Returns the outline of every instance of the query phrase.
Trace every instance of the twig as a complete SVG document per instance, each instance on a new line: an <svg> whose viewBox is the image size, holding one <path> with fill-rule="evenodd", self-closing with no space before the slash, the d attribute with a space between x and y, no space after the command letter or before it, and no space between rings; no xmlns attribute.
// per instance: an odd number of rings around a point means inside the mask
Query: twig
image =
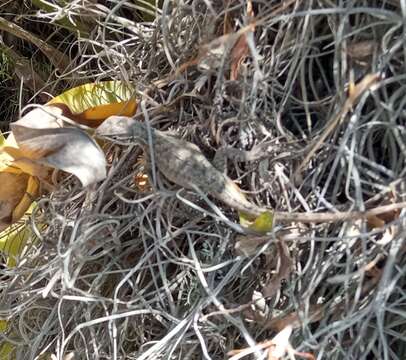
<svg viewBox="0 0 406 360"><path fill-rule="evenodd" d="M406 202L402 202L393 204L376 207L368 210L364 212L358 211L327 213L329 212L317 213L299 213L279 212L275 212L274 215L275 222L292 222L315 223L334 222L338 222L348 220L355 220L364 219L366 220L371 217L381 214L399 209L406 208Z"/></svg>

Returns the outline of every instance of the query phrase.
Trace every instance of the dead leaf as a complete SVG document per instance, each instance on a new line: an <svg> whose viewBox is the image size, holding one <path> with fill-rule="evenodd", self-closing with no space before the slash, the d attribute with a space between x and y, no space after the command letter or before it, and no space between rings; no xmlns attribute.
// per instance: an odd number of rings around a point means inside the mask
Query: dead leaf
<svg viewBox="0 0 406 360"><path fill-rule="evenodd" d="M39 189L39 183L38 179L22 169L30 167L30 164L21 164L14 161L13 157L2 150L5 144L12 146L13 150L16 145L13 137L6 140L0 132L0 181L1 185L0 190L0 249L7 257L7 267L15 266L17 257L20 253L24 243L29 235L29 231L23 226L22 229L17 223L15 227L9 225L14 224L22 218L32 204L33 199L38 195ZM23 166L18 168L17 164ZM3 231L6 227L8 230Z"/></svg>
<svg viewBox="0 0 406 360"><path fill-rule="evenodd" d="M255 350L259 350L268 349L268 360L276 360L280 359L285 356L286 352L288 352L291 348L289 341L289 339L292 333L292 327L288 325L277 334L272 339L258 344L254 347L242 349L234 350L230 351L227 355L232 356L230 360L236 359L254 353Z"/></svg>
<svg viewBox="0 0 406 360"><path fill-rule="evenodd" d="M134 92L131 87L119 81L109 81L84 85L71 89L56 97L45 106L35 108L29 112L20 120L12 124L13 130L6 139L0 132L0 249L7 257L7 267L14 266L31 232L24 224L15 224L29 209L39 192L39 182L42 182L43 188L47 188L52 167L70 172L77 176L84 185L103 179L105 175L106 160L98 145L83 131L74 127L75 117L80 117L79 123L94 127L111 115L134 115L137 105L133 96Z"/></svg>
<svg viewBox="0 0 406 360"><path fill-rule="evenodd" d="M5 172L0 172L0 181L1 185L0 190L0 231L4 230L7 227L12 223L13 219L13 213L15 209L24 196L28 183L29 175L24 173L16 174Z"/></svg>
<svg viewBox="0 0 406 360"><path fill-rule="evenodd" d="M45 106L33 110L19 120L9 125L12 131L19 149L24 158L16 160L28 159L33 160L38 164L62 170L73 174L78 177L84 187L105 178L106 174L106 162L104 154L98 145L87 133L80 129L72 127L66 127L60 115L61 109L50 106ZM4 150L10 152L9 148Z"/></svg>
<svg viewBox="0 0 406 360"><path fill-rule="evenodd" d="M367 224L369 229L381 228L385 225L385 221L381 219L379 218L381 217L374 215L376 216L372 216L367 219Z"/></svg>
<svg viewBox="0 0 406 360"><path fill-rule="evenodd" d="M245 34L244 34L240 36L240 37L237 41L231 52L231 61L230 80L236 80L238 76L239 69L246 56L249 54L249 50Z"/></svg>
<svg viewBox="0 0 406 360"><path fill-rule="evenodd" d="M125 116L131 116L135 114L136 106L136 102L131 100L132 101L109 104L100 105L90 108L80 113L73 113L70 109L66 104L58 103L52 103L52 106L61 109L62 115L70 119L79 124L87 126L92 128L96 128L104 122L104 120L111 116L118 114Z"/></svg>
<svg viewBox="0 0 406 360"><path fill-rule="evenodd" d="M71 89L58 96L49 101L47 105L61 107L65 116L82 124L95 128L107 118L112 115L133 116L137 108L137 103L134 97L134 88L121 81L104 81L100 82L85 84Z"/></svg>
<svg viewBox="0 0 406 360"><path fill-rule="evenodd" d="M381 213L375 216L378 219L383 223L382 227L383 226L396 220L399 219L400 215L400 209L395 209L385 212ZM384 201L380 204L378 205L389 205L397 203L397 198L395 194L391 193L388 199Z"/></svg>
<svg viewBox="0 0 406 360"><path fill-rule="evenodd" d="M242 33L231 50L231 61L230 80L236 80L238 76L239 69L242 63L246 57L249 53L249 50L247 40L247 33ZM255 29L254 14L251 0L247 0L247 16L251 19L250 32L254 33Z"/></svg>
<svg viewBox="0 0 406 360"><path fill-rule="evenodd" d="M289 341L289 339L291 335L293 330L291 326L289 325L288 325L277 334L272 340L272 345L269 349L268 360L275 360L279 359L283 357L287 351L288 347L290 346Z"/></svg>
<svg viewBox="0 0 406 360"><path fill-rule="evenodd" d="M293 268L293 262L290 256L288 246L283 242L278 240L277 244L278 254L278 267L276 273L268 282L263 288L262 292L265 297L271 297L280 290L281 285L281 281L288 278Z"/></svg>

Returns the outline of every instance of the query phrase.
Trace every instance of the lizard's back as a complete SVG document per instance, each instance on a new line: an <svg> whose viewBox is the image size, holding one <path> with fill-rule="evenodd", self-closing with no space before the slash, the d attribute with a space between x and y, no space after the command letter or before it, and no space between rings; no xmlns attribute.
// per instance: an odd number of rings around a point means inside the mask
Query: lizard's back
<svg viewBox="0 0 406 360"><path fill-rule="evenodd" d="M263 211L249 202L245 197L237 185L226 175L216 169L206 158L195 144L167 135L155 130L154 135L154 139L155 161L160 172L171 181L188 189L194 190L194 186L196 186L205 193L210 194L227 204L233 208L251 214L258 215Z"/></svg>
<svg viewBox="0 0 406 360"><path fill-rule="evenodd" d="M155 151L154 156L158 169L171 181L179 185L192 190L194 186L198 186L203 192L221 192L229 179L222 173L215 168L207 159L196 145L181 139L174 138L159 131L155 131L154 148Z"/></svg>

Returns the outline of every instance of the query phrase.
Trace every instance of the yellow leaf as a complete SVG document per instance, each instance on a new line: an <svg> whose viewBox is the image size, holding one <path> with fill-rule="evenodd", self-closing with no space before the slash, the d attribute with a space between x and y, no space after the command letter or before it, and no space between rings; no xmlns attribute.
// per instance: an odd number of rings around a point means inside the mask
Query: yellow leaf
<svg viewBox="0 0 406 360"><path fill-rule="evenodd" d="M239 214L240 219L240 223L241 225L246 227L259 233L266 233L272 230L273 226L273 213L269 211L266 211L253 220L247 215L241 212Z"/></svg>
<svg viewBox="0 0 406 360"><path fill-rule="evenodd" d="M69 90L51 100L47 105L52 105L57 106L63 109L64 115L82 124L93 127L97 127L105 119L110 116L115 115L131 116L135 114L137 104L135 100L132 88L120 81L106 81L104 82L86 84Z"/></svg>
<svg viewBox="0 0 406 360"><path fill-rule="evenodd" d="M0 359L3 360L14 360L15 358L15 345L5 341L2 341L0 344Z"/></svg>
<svg viewBox="0 0 406 360"><path fill-rule="evenodd" d="M101 105L127 101L133 97L133 92L130 86L127 85L120 81L105 81L103 82L86 84L73 88L54 98L46 105L50 105L56 103L62 103L68 106L73 113L80 113L90 108Z"/></svg>
<svg viewBox="0 0 406 360"><path fill-rule="evenodd" d="M81 113L84 118L90 120L103 120L110 116L117 115L127 116L131 116L135 114L136 108L136 103L134 100L130 100L126 102L121 102L108 104L104 105L100 105L96 107L93 107Z"/></svg>
<svg viewBox="0 0 406 360"><path fill-rule="evenodd" d="M0 320L0 332L2 333L6 331L8 327L8 324L6 320ZM1 360L1 356L0 358Z"/></svg>

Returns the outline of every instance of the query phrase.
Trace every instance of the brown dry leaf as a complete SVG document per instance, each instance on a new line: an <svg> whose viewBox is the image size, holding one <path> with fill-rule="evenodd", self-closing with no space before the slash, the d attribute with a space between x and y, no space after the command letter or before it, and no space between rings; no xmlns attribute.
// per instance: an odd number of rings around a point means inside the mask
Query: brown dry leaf
<svg viewBox="0 0 406 360"><path fill-rule="evenodd" d="M243 32L240 36L231 51L231 61L230 80L236 80L238 76L239 69L242 63L246 57L249 53L249 50L247 40L247 34ZM247 13L252 22L249 32L255 32L255 23L251 20L254 19L254 13L251 0L247 0Z"/></svg>
<svg viewBox="0 0 406 360"><path fill-rule="evenodd" d="M39 164L33 160L25 158L23 154L19 150L12 147L6 147L3 149L4 154L8 156L8 162L3 162L3 165L7 165L7 168L3 170L1 165L0 167L0 171L2 171L19 174L17 173L23 172L40 179L45 180L49 178L51 170L49 167ZM0 157L0 163L2 160L0 155Z"/></svg>
<svg viewBox="0 0 406 360"><path fill-rule="evenodd" d="M385 224L385 223L380 217L375 215L368 218L367 221L368 228L372 229L377 228L382 228Z"/></svg>
<svg viewBox="0 0 406 360"><path fill-rule="evenodd" d="M293 268L293 262L290 256L288 246L283 242L278 240L277 244L278 254L278 267L277 272L263 288L262 292L265 297L272 297L279 290L281 285L281 281L288 278Z"/></svg>
<svg viewBox="0 0 406 360"><path fill-rule="evenodd" d="M32 165L23 161L14 161L14 158L7 153L3 151L5 144L13 146L16 144L11 140L5 139L0 132L0 224L0 233L10 225L21 219L31 204L33 199L38 195L39 187L38 179L30 175L34 172L46 176L38 170L36 165ZM17 255L17 253L13 253L14 249L18 248L21 243L20 238L11 244L8 240L11 236L2 234L0 237L0 250L10 255ZM9 256L7 263L13 263ZM24 169L31 170L26 172Z"/></svg>
<svg viewBox="0 0 406 360"><path fill-rule="evenodd" d="M0 185L1 183L0 192L0 232L6 228L12 223L13 219L13 213L15 209L22 199L24 197L30 175L22 173L18 174L4 172L0 172Z"/></svg>
<svg viewBox="0 0 406 360"><path fill-rule="evenodd" d="M375 216L383 225L381 226L383 226L396 220L399 219L400 213L400 209L395 209L379 214ZM396 204L399 200L396 195L397 194L391 193L390 194L389 198L379 205L387 205ZM369 218L368 220L368 225L369 223Z"/></svg>
<svg viewBox="0 0 406 360"><path fill-rule="evenodd" d="M61 116L61 109L53 106L45 106L40 108L36 108L28 113L19 120L11 124L10 127L14 136L18 149L7 147L3 149L12 156L16 161L25 162L32 162L39 165L47 166L65 171L73 174L78 177L84 187L105 178L106 174L106 160L103 152L94 140L85 132L80 129L72 127L66 127Z"/></svg>
<svg viewBox="0 0 406 360"><path fill-rule="evenodd" d="M245 34L244 34L240 36L240 37L237 41L231 52L231 63L230 76L230 80L236 80L238 76L239 69L241 65L241 64L245 58L249 53L249 50Z"/></svg>

